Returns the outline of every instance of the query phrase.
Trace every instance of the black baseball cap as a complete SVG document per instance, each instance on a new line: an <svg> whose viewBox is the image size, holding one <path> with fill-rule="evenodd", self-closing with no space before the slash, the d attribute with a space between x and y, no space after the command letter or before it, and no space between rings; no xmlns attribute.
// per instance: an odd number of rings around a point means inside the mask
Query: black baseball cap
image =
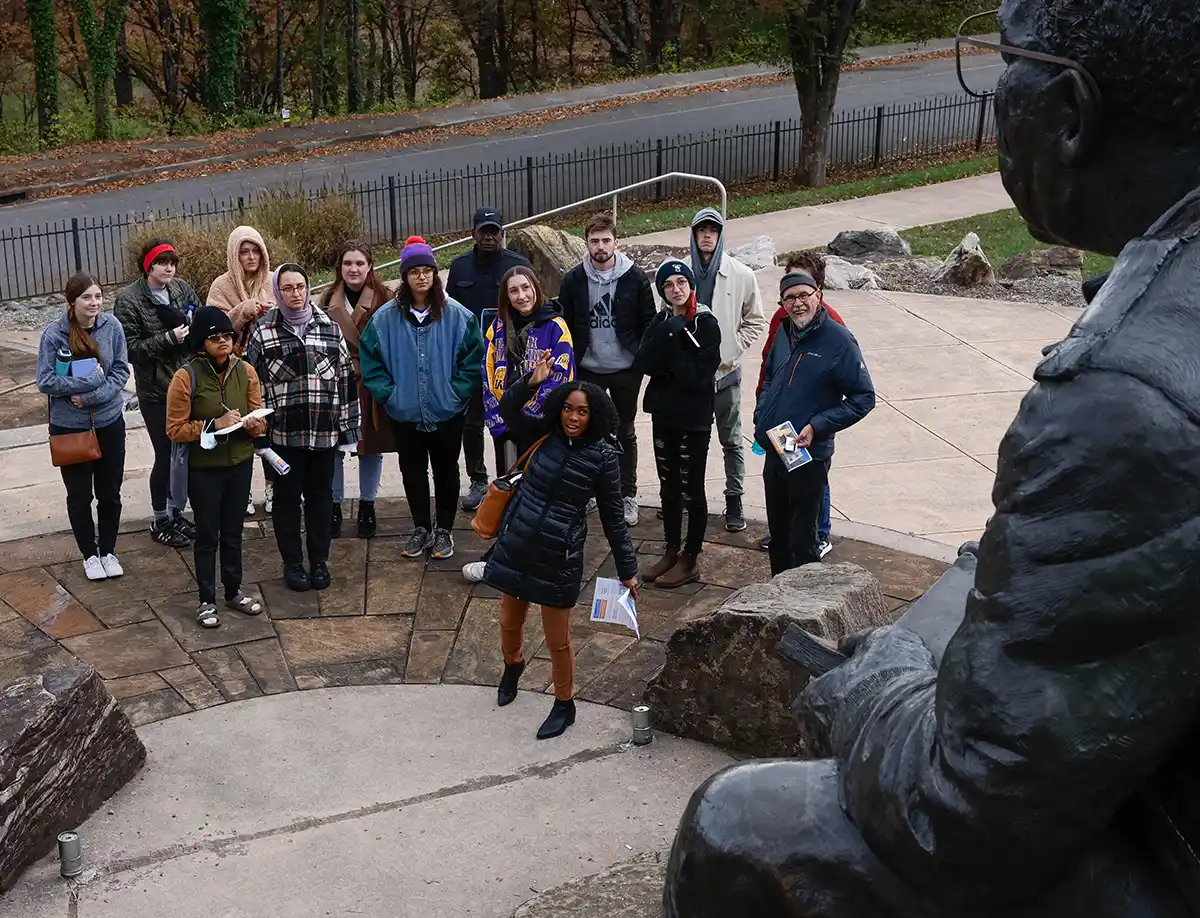
<svg viewBox="0 0 1200 918"><path fill-rule="evenodd" d="M487 226L493 226L499 229L503 229L503 216L499 211L490 208L482 207L475 212L473 223L473 228L476 229Z"/></svg>

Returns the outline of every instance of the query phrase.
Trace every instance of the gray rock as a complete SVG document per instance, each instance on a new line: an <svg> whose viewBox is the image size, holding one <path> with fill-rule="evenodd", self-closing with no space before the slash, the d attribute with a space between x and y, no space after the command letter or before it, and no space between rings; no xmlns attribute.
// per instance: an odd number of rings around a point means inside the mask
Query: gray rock
<svg viewBox="0 0 1200 918"><path fill-rule="evenodd" d="M667 856L652 852L599 873L545 891L523 904L512 913L512 918L661 918Z"/></svg>
<svg viewBox="0 0 1200 918"><path fill-rule="evenodd" d="M1077 280L1082 280L1083 256L1081 250L1065 247L1053 247L1053 248L1020 253L1006 261L997 271L997 276L1003 280L1017 280L1058 275L1071 277Z"/></svg>
<svg viewBox="0 0 1200 918"><path fill-rule="evenodd" d="M850 259L859 259L876 256L893 257L912 257L912 251L907 242L894 230L886 229L871 229L867 230L849 230L840 232L828 246L829 253Z"/></svg>
<svg viewBox="0 0 1200 918"><path fill-rule="evenodd" d="M964 287L972 287L995 284L995 277L992 267L981 246L979 238L976 233L968 233L960 244L949 255L941 268L933 279L934 283L944 283Z"/></svg>
<svg viewBox="0 0 1200 918"><path fill-rule="evenodd" d="M777 252L774 241L769 235L761 235L754 241L730 251L731 256L754 270L775 266Z"/></svg>
<svg viewBox="0 0 1200 918"><path fill-rule="evenodd" d="M863 265L856 264L837 256L830 255L824 257L825 267L825 282L824 286L826 290L843 290L860 289L873 290L880 289L880 276L873 270Z"/></svg>
<svg viewBox="0 0 1200 918"><path fill-rule="evenodd" d="M58 833L76 828L143 766L147 752L127 718L92 668L76 661L55 666L38 675L21 677L0 687L0 817L0 894L11 888L24 869L54 849Z"/></svg>
<svg viewBox="0 0 1200 918"><path fill-rule="evenodd" d="M793 702L807 684L808 674L782 659L775 649L786 627L794 621L809 632L833 641L858 630L890 623L893 619L877 580L863 568L849 563L807 565L737 591L712 615L696 619L677 629L668 642L664 667L650 683L645 694L657 729L757 756L812 757L809 742L792 713Z"/></svg>
<svg viewBox="0 0 1200 918"><path fill-rule="evenodd" d="M581 238L551 227L536 224L515 229L508 236L507 247L526 256L530 261L539 278L546 297L553 297L558 294L565 273L580 264L587 253L586 243Z"/></svg>

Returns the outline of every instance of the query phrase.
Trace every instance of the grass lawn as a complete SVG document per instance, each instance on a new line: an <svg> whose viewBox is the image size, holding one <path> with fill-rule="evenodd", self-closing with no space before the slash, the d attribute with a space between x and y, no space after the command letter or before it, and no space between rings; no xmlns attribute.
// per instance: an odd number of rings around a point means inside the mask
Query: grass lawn
<svg viewBox="0 0 1200 918"><path fill-rule="evenodd" d="M917 227L900 232L912 248L914 255L944 258L959 244L967 233L974 232L978 235L984 251L994 266L998 267L1010 258L1022 252L1044 249L1051 247L1032 238L1017 210L1014 208L948 222ZM1114 259L1108 256L1085 252L1083 274L1084 278L1107 272L1111 269Z"/></svg>

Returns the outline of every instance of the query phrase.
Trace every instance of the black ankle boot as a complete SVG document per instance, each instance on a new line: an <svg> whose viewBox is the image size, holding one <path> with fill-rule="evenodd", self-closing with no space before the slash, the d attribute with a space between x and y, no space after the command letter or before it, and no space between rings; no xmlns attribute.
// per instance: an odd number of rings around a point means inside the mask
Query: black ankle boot
<svg viewBox="0 0 1200 918"><path fill-rule="evenodd" d="M525 661L514 664L505 664L504 672L498 687L498 706L504 707L516 699L518 682L525 668Z"/></svg>
<svg viewBox="0 0 1200 918"><path fill-rule="evenodd" d="M537 735L538 740L553 738L561 735L570 726L575 722L576 707L573 699L564 701L555 699L550 713L539 729Z"/></svg>
<svg viewBox="0 0 1200 918"><path fill-rule="evenodd" d="M371 538L376 534L377 524L374 501L360 500L357 519L357 534L359 538Z"/></svg>
<svg viewBox="0 0 1200 918"><path fill-rule="evenodd" d="M331 538L337 539L341 537L343 520L342 504L335 502L332 509L331 524Z"/></svg>

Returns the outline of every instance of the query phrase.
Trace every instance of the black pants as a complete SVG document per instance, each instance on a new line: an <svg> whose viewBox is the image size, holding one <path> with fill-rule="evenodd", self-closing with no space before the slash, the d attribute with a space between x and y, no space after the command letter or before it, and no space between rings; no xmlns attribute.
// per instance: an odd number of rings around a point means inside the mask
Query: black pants
<svg viewBox="0 0 1200 918"><path fill-rule="evenodd" d="M336 449L313 450L275 446L274 451L290 465L289 474L276 476L274 483L273 523L278 547L285 566L301 564L303 560L301 530L301 500L303 500L304 524L307 540L308 560L310 565L327 562L331 543L332 489ZM243 496L242 505L243 513L246 501Z"/></svg>
<svg viewBox="0 0 1200 918"><path fill-rule="evenodd" d="M815 460L788 473L778 456L768 452L763 473L768 524L771 540L769 551L772 576L805 564L820 561L818 526L828 479L829 460Z"/></svg>
<svg viewBox="0 0 1200 918"><path fill-rule="evenodd" d="M199 586L200 602L215 602L216 555L219 544L221 575L226 600L234 598L240 590L242 579L242 540L245 509L251 487L254 462L249 460L234 466L215 468L189 468L189 497L192 505L197 534L194 544L195 575Z"/></svg>
<svg viewBox="0 0 1200 918"><path fill-rule="evenodd" d="M665 539L668 546L677 548L682 546L686 552L695 555L702 550L707 521L708 508L705 490L706 468L712 429L701 431L687 431L661 423L657 418L653 422L653 439L655 460L659 479ZM688 517L687 540L682 541L682 518L686 507Z"/></svg>
<svg viewBox="0 0 1200 918"><path fill-rule="evenodd" d="M404 489L414 524L428 530L434 529L430 505L429 472L432 467L436 508L436 528L451 530L457 511L460 482L458 459L463 436L464 416L460 414L453 419L438 425L434 431L420 430L416 424L393 422L400 469Z"/></svg>
<svg viewBox="0 0 1200 918"><path fill-rule="evenodd" d="M171 495L170 490L170 465L172 445L166 431L166 403L154 403L140 402L140 409L154 452L154 459L149 478L152 508L157 516L165 512L169 506L172 511L181 510L186 503L186 495Z"/></svg>
<svg viewBox="0 0 1200 918"><path fill-rule="evenodd" d="M482 389L476 389L470 400L464 419L462 439L462 447L469 479L473 482L487 482L489 478L485 462L484 435L484 410ZM502 473L498 466L497 475Z"/></svg>
<svg viewBox="0 0 1200 918"><path fill-rule="evenodd" d="M610 374L595 374L583 369L577 373L579 380L590 382L604 389L613 401L618 417L618 427L617 436L622 448L622 454L619 459L623 497L634 497L637 492L637 440L635 428L642 377L631 371L622 371Z"/></svg>
<svg viewBox="0 0 1200 918"><path fill-rule="evenodd" d="M61 467L60 471L67 493L67 508L70 524L79 549L85 559L96 555L103 556L115 552L121 513L121 490L125 460L126 430L123 417L119 417L113 423L95 430L102 456L97 460ZM99 535L98 543L91 508L93 492L96 500ZM50 434L79 432L63 428L51 427Z"/></svg>

